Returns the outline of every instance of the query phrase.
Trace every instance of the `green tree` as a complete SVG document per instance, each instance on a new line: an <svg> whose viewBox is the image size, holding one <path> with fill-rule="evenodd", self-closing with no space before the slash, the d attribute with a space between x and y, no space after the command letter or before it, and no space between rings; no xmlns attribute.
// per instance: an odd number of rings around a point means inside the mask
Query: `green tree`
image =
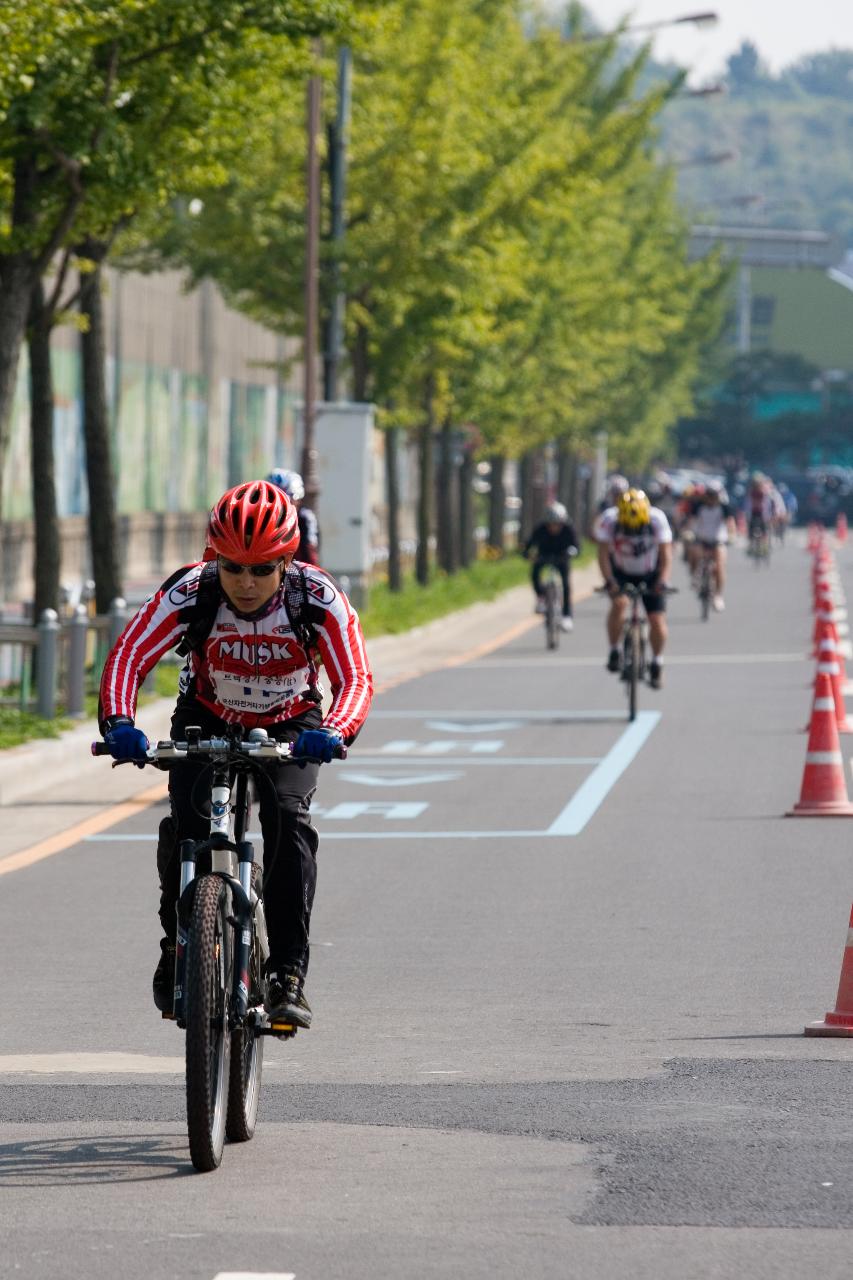
<svg viewBox="0 0 853 1280"><path fill-rule="evenodd" d="M27 5L0 0L0 27L5 37L3 66L0 70L0 158L5 217L0 225L0 284L5 302L0 315L0 471L2 475L19 353L34 285L59 250L96 229L110 228L144 204L168 198L173 149L192 145L192 123L207 97L234 74L246 46L263 35L290 41L328 29L344 17L350 6L343 0L270 0L261 8L252 0L145 0L28 0Z"/></svg>

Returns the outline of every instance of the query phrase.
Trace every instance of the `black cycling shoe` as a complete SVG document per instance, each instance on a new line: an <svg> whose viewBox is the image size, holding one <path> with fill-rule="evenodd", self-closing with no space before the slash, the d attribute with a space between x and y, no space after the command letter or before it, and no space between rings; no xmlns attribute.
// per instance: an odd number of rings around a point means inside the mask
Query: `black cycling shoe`
<svg viewBox="0 0 853 1280"><path fill-rule="evenodd" d="M272 1023L281 1023L290 1024L306 1029L310 1028L313 1013L303 994L303 978L295 973L283 971L281 974L271 973L268 978L267 995L264 1006Z"/></svg>
<svg viewBox="0 0 853 1280"><path fill-rule="evenodd" d="M621 663L621 656L618 648L611 648L606 665L606 669L610 672L617 673L620 671Z"/></svg>
<svg viewBox="0 0 853 1280"><path fill-rule="evenodd" d="M162 1013L171 1013L173 1009L176 948L174 942L167 938L163 938L160 943L161 955L153 976L152 989L155 1006Z"/></svg>
<svg viewBox="0 0 853 1280"><path fill-rule="evenodd" d="M660 689L663 684L663 670L661 664L656 661L651 661L649 668L649 684L652 689Z"/></svg>

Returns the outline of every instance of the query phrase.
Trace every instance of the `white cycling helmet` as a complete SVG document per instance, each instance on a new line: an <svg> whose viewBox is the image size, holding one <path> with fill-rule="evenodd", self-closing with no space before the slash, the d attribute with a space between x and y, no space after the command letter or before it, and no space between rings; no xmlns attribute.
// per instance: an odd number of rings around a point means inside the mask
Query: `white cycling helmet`
<svg viewBox="0 0 853 1280"><path fill-rule="evenodd" d="M617 505L619 498L630 488L628 479L623 475L616 473L608 477L605 490L606 499L610 505Z"/></svg>
<svg viewBox="0 0 853 1280"><path fill-rule="evenodd" d="M545 515L546 521L550 523L567 523L568 519L568 513L566 508L562 503L555 501L546 508Z"/></svg>
<svg viewBox="0 0 853 1280"><path fill-rule="evenodd" d="M283 490L293 502L298 502L304 499L305 493L303 480L300 474L294 471L280 468L272 471L266 478L268 482Z"/></svg>

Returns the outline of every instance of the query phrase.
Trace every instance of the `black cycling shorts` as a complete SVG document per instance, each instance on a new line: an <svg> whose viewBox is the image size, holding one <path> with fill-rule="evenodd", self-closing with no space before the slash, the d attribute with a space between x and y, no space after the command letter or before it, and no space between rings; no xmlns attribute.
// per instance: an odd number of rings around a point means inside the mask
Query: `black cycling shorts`
<svg viewBox="0 0 853 1280"><path fill-rule="evenodd" d="M660 613L666 613L666 596L664 592L654 590L643 592L642 599L647 614ZM614 579L619 587L629 584L636 586L655 578L656 571L648 575L636 575L626 574L612 563L612 570Z"/></svg>

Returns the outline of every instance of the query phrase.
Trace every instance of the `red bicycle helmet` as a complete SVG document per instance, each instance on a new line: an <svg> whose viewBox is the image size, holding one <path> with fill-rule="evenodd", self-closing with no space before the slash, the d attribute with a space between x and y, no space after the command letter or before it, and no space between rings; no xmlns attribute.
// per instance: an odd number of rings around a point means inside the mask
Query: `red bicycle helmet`
<svg viewBox="0 0 853 1280"><path fill-rule="evenodd" d="M282 490L266 481L258 480L238 485L226 492L210 511L207 540L208 546L215 553L242 565L249 565L275 561L296 550L299 543L298 513L295 506Z"/></svg>

